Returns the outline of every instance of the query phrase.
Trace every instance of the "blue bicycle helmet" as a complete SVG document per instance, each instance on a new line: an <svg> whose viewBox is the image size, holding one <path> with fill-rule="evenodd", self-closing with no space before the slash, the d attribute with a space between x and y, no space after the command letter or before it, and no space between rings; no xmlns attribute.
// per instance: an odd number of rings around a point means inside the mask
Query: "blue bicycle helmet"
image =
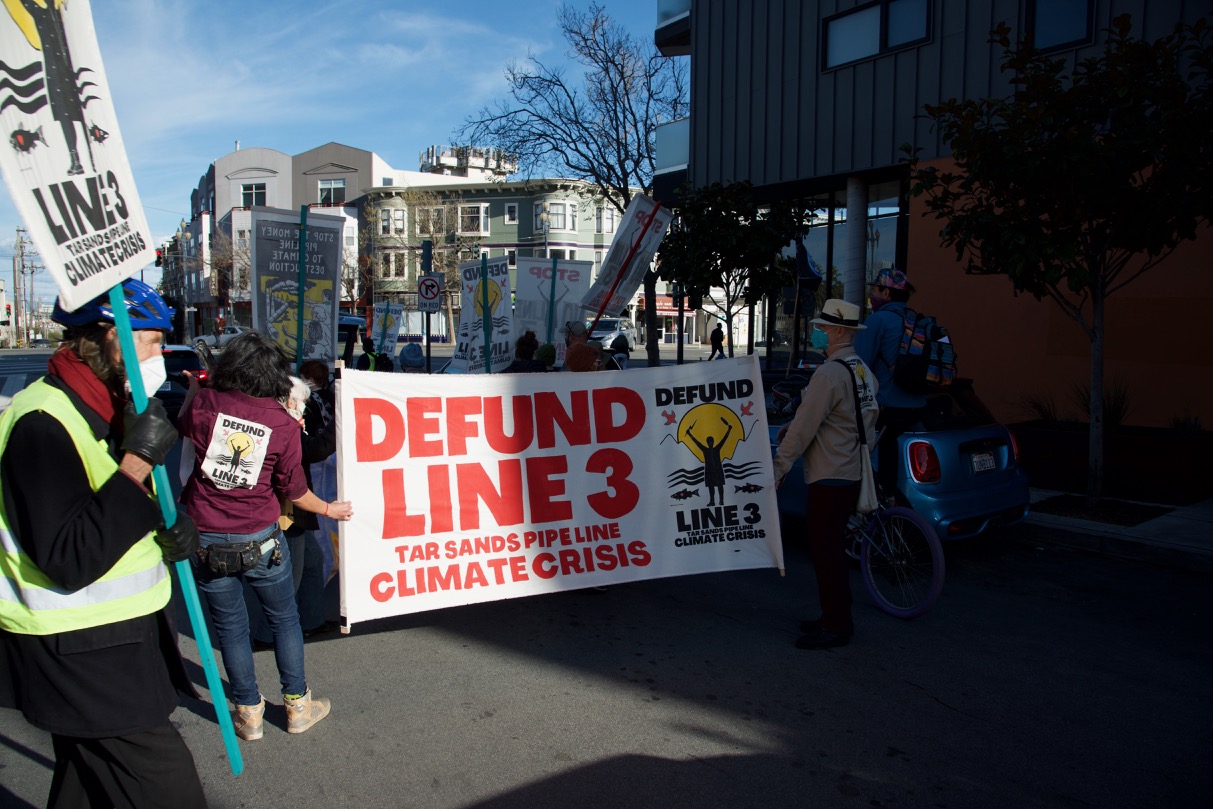
<svg viewBox="0 0 1213 809"><path fill-rule="evenodd" d="M175 310L167 306L163 299L152 287L135 278L127 278L122 285L132 330L173 330L172 320ZM70 312L63 310L57 297L51 319L66 327L78 327L100 322L114 323L114 319L108 292Z"/></svg>

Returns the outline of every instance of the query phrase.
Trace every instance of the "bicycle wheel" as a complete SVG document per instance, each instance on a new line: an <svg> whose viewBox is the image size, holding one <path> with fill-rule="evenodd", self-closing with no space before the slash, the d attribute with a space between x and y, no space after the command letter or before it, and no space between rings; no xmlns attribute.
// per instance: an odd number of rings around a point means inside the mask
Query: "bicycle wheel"
<svg viewBox="0 0 1213 809"><path fill-rule="evenodd" d="M870 531L863 546L861 566L865 586L880 608L891 615L901 618L914 618L926 612L938 598L943 588L945 568L942 546L929 523L909 508L891 507L878 511L869 523Z"/></svg>

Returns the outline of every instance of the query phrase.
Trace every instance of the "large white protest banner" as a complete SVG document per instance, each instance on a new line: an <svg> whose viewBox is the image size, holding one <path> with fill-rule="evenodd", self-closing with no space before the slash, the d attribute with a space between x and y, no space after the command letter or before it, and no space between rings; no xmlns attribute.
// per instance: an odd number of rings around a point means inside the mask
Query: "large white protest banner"
<svg viewBox="0 0 1213 809"><path fill-rule="evenodd" d="M451 362L452 366L466 373L481 374L487 370L497 374L513 361L513 322L508 257L488 259L482 268L482 260L460 264L461 290L461 310L456 345Z"/></svg>
<svg viewBox="0 0 1213 809"><path fill-rule="evenodd" d="M154 260L154 244L127 159L87 0L68 2L4 2L8 14L0 14L0 123L11 147L0 151L5 181L44 264L57 285L63 305L70 310L104 293Z"/></svg>
<svg viewBox="0 0 1213 809"><path fill-rule="evenodd" d="M405 376L343 370L337 393L339 498L353 501L354 517L340 527L341 614L351 623L457 605L662 577L783 565L770 448L757 358L748 357L718 362L614 372L447 376Z"/></svg>
<svg viewBox="0 0 1213 809"><path fill-rule="evenodd" d="M252 242L251 247L253 328L268 334L293 358L299 350L304 360L317 359L332 364L336 355L340 260L344 222L343 217L308 213L304 251L304 273L302 341L299 340L299 242L300 224L298 212L257 206L251 209Z"/></svg>
<svg viewBox="0 0 1213 809"><path fill-rule="evenodd" d="M516 338L529 330L535 333L540 343L552 343L557 349L557 365L563 365L565 349L563 329L565 322L584 319L584 313L579 304L590 287L590 277L593 266L592 262L565 260L557 260L554 275L552 259L519 257L517 261L517 273L514 314L514 333Z"/></svg>
<svg viewBox="0 0 1213 809"><path fill-rule="evenodd" d="M582 307L596 315L600 312L609 317L619 316L639 288L672 219L672 212L658 207L652 199L642 195L635 195L630 202L593 285L583 300Z"/></svg>

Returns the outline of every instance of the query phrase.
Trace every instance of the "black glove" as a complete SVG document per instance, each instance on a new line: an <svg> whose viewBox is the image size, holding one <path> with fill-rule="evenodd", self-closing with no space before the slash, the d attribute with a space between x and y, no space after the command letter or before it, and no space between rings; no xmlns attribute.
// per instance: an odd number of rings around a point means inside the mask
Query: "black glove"
<svg viewBox="0 0 1213 809"><path fill-rule="evenodd" d="M167 417L163 404L159 399L151 398L145 411L137 414L132 403L128 403L124 416L124 438L121 445L121 451L132 453L154 465L162 465L167 454L178 438L178 434Z"/></svg>
<svg viewBox="0 0 1213 809"><path fill-rule="evenodd" d="M162 550L164 561L171 563L184 560L193 555L199 549L199 534L195 524L191 518L183 512L178 512L176 521L172 527L161 527L156 530L155 540Z"/></svg>

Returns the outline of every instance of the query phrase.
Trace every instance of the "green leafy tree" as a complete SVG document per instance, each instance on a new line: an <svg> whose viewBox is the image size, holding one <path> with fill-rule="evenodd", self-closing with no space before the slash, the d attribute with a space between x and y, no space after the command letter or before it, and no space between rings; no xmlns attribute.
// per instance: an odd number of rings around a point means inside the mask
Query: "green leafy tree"
<svg viewBox="0 0 1213 809"><path fill-rule="evenodd" d="M701 293L724 313L728 334L732 333L733 316L744 306L790 282L793 275L790 263L779 260L779 254L804 228L805 212L783 202L761 208L754 199L750 182L736 182L725 185L715 183L684 195L679 207L678 218L663 241L659 253L660 276L680 285L684 290ZM734 347L730 339L729 351L732 356Z"/></svg>
<svg viewBox="0 0 1213 809"><path fill-rule="evenodd" d="M688 110L688 90L685 63L662 56L655 48L650 33L647 41L635 38L608 15L603 6L592 2L584 13L568 4L561 7L556 17L568 47L567 58L582 68L571 75L562 67L550 67L531 55L525 62L510 64L505 72L510 98L485 108L467 120L455 136L458 141L491 145L517 157L520 172L531 175L548 171L595 185L602 198L623 213L637 189L651 195L655 161L655 130L661 124L685 116ZM655 273L647 273L644 281L649 364L660 364L656 336Z"/></svg>
<svg viewBox="0 0 1213 809"><path fill-rule="evenodd" d="M1004 98L946 102L925 108L955 158L955 171L910 160L912 194L924 197L928 211L943 222L942 245L953 247L969 273L1009 275L1015 290L1054 301L1087 334L1091 351L1088 501L1093 506L1102 494L1103 480L1105 300L1152 268L1208 225L1213 207L1210 71L1213 61L1208 18L1176 28L1172 34L1151 42L1132 37L1129 16L1115 18L1101 54L1079 61L1067 76L1065 60L1040 54L1027 43L1012 44L1005 23L993 30L991 41L1004 49L1003 70L1012 73L1013 95Z"/></svg>

